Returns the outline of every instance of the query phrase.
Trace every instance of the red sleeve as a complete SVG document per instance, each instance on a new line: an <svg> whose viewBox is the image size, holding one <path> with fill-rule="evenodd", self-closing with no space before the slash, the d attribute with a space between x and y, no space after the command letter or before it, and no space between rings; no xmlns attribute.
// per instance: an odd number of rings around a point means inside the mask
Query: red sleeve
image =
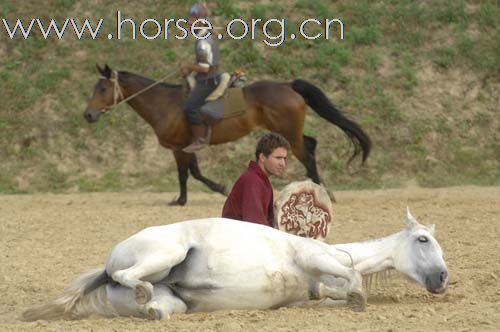
<svg viewBox="0 0 500 332"><path fill-rule="evenodd" d="M252 179L252 181L247 181L251 179L246 179L248 180L241 184L246 187L242 191L242 220L252 222L265 225L268 225L268 221L267 210L268 208L266 200L265 202L266 193L266 189L261 183L260 179Z"/></svg>

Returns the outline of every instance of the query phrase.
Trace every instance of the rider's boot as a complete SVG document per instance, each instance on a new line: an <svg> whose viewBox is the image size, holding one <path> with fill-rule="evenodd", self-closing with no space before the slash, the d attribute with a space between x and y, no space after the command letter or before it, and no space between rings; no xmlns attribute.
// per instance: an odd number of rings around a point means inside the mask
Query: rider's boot
<svg viewBox="0 0 500 332"><path fill-rule="evenodd" d="M193 137L191 144L184 148L183 151L187 153L193 153L200 150L208 145L210 141L211 131L211 126L206 126L202 124L194 124L190 126L192 131Z"/></svg>

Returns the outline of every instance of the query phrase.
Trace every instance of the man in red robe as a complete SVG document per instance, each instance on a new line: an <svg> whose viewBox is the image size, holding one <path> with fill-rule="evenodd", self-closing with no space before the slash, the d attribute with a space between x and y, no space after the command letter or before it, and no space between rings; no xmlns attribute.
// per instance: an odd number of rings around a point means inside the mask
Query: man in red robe
<svg viewBox="0 0 500 332"><path fill-rule="evenodd" d="M234 185L224 205L222 213L222 217L234 219L266 225L272 227L274 215L273 208L273 189L269 179L270 176L282 176L286 165L287 155L290 145L288 141L282 136L276 133L269 133L261 138L257 144L255 156L257 161L251 161L247 169L238 179Z"/></svg>

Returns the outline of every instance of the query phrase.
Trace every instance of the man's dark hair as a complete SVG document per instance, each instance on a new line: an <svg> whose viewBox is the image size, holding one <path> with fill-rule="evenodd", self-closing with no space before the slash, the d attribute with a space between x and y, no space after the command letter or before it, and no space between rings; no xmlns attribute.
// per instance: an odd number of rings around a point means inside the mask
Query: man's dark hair
<svg viewBox="0 0 500 332"><path fill-rule="evenodd" d="M274 132L271 132L261 137L257 144L255 155L258 161L260 153L263 153L266 158L276 149L280 147L290 151L290 145L286 138L279 134Z"/></svg>

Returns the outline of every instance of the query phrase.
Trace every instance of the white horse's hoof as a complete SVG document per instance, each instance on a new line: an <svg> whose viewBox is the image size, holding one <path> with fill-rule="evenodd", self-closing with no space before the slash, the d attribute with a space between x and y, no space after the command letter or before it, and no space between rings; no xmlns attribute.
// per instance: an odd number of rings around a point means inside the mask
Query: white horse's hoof
<svg viewBox="0 0 500 332"><path fill-rule="evenodd" d="M146 313L146 318L150 320L160 320L164 317L159 309L149 308Z"/></svg>
<svg viewBox="0 0 500 332"><path fill-rule="evenodd" d="M150 320L156 320L169 319L170 317L169 313L158 309L158 305L155 301L151 301L151 302L144 306L144 310L145 318L149 319Z"/></svg>
<svg viewBox="0 0 500 332"><path fill-rule="evenodd" d="M152 299L153 295L153 287L151 283L147 282L143 282L143 283L137 285L134 289L134 296L137 304L145 304L149 302Z"/></svg>
<svg viewBox="0 0 500 332"><path fill-rule="evenodd" d="M347 304L355 311L360 311L358 312L365 311L366 309L366 298L364 294L363 293L355 292L349 292L347 296Z"/></svg>

